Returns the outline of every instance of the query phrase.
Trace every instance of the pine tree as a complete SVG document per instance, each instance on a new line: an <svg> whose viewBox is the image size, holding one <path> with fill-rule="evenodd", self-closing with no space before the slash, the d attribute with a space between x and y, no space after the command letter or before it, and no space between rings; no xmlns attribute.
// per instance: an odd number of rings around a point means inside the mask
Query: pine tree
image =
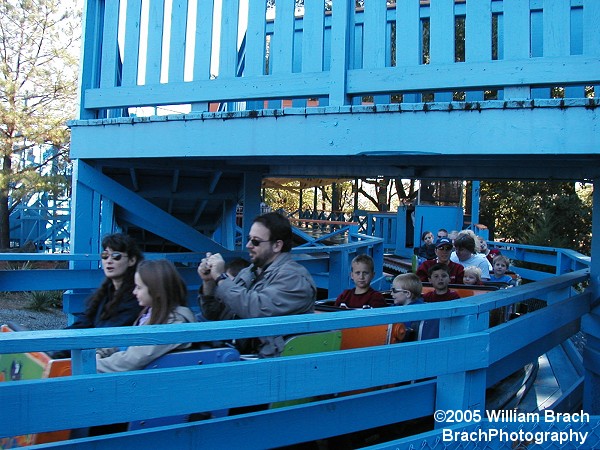
<svg viewBox="0 0 600 450"><path fill-rule="evenodd" d="M8 248L10 243L9 214L19 203L31 197L32 193L59 190L55 172L67 161L69 136L66 121L74 117L78 47L77 33L79 22L76 0L1 0L0 5L0 222L0 248ZM38 151L42 158L34 161L31 157L34 151ZM67 185L67 178L63 177L60 184ZM47 168L52 165L54 176Z"/></svg>

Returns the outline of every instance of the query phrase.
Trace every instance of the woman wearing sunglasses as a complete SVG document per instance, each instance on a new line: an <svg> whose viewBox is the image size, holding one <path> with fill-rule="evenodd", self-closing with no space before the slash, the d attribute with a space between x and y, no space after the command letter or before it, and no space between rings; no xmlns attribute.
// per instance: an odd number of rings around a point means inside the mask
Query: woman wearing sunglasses
<svg viewBox="0 0 600 450"><path fill-rule="evenodd" d="M133 292L135 284L134 277L138 263L143 260L143 256L134 239L124 234L117 233L106 236L102 242L101 262L105 277L101 285L91 296L88 300L85 312L77 314L74 323L66 328L93 328L123 326L131 326L139 315L141 309Z"/></svg>

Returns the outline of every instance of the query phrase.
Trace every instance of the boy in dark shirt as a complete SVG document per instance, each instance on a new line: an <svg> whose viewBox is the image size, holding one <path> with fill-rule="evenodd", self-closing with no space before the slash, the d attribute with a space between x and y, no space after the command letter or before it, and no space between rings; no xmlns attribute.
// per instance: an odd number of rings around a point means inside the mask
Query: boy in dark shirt
<svg viewBox="0 0 600 450"><path fill-rule="evenodd" d="M352 269L351 274L351 278L355 285L355 288L345 290L336 298L335 306L345 308L359 308L382 307L387 305L382 294L372 288L370 284L375 275L374 270L374 263L372 258L364 253L355 257L352 261L351 265Z"/></svg>
<svg viewBox="0 0 600 450"><path fill-rule="evenodd" d="M429 270L429 280L433 286L434 290L424 294L423 297L425 303L437 302L458 299L460 298L459 294L455 291L448 288L450 280L449 269L447 265L443 264L434 264Z"/></svg>

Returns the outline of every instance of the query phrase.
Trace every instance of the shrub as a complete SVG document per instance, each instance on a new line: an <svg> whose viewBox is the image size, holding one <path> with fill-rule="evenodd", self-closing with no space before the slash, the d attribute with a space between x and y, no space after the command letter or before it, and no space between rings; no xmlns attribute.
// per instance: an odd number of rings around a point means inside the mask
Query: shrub
<svg viewBox="0 0 600 450"><path fill-rule="evenodd" d="M29 302L25 309L41 312L46 311L53 309L62 309L62 291L33 291L28 294Z"/></svg>

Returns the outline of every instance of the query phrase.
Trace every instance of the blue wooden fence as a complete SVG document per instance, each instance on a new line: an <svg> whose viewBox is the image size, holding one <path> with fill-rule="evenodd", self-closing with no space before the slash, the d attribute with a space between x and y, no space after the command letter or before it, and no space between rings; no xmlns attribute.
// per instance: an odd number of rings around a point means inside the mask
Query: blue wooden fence
<svg viewBox="0 0 600 450"><path fill-rule="evenodd" d="M3 336L0 347L2 353L72 349L75 375L71 377L0 384L3 407L0 411L0 436L72 428L273 402L382 386L389 387L354 396L340 397L309 404L162 428L65 442L60 447L91 448L95 445L140 448L150 445L180 448L266 448L317 439L429 415L438 409L485 410L485 389L578 332L581 317L590 311L591 295L573 288L588 279L588 270L582 270L543 281L479 297L419 306L236 321L145 327L120 328L118 335L107 329L9 333ZM441 339L293 357L205 366L112 374L95 374L95 348L102 347L217 340L268 335L291 334L427 319L441 319ZM499 326L489 328L489 314L492 309L513 304L530 298L546 300L546 307ZM583 377L570 394L553 407L558 411L565 408L581 394ZM410 380L428 380L405 385Z"/></svg>
<svg viewBox="0 0 600 450"><path fill-rule="evenodd" d="M524 2L485 0L472 3L450 0L431 2L403 1L388 7L385 2L368 2L363 9L354 9L352 0L333 1L331 11L325 11L321 0L306 0L301 15L294 15L294 0L281 0L268 21L264 2L245 3L238 0L223 2L221 9L211 0L192 2L175 0L170 11L164 10L162 2L154 2L146 9L138 2L130 2L120 10L118 1L90 0L86 2L85 47L83 57L81 119L101 118L103 111L121 108L169 105L188 105L187 111L208 111L208 104L234 101L247 102L247 109L277 108L283 99L294 99L293 106L333 106L361 104L364 96L372 96L375 104L419 102L434 94L435 101L550 98L558 95L573 98L585 98L584 87L598 84L600 41L596 25L600 14L600 6L592 0L539 0ZM220 19L218 34L212 24L215 11ZM552 92L555 87L567 89Z"/></svg>

